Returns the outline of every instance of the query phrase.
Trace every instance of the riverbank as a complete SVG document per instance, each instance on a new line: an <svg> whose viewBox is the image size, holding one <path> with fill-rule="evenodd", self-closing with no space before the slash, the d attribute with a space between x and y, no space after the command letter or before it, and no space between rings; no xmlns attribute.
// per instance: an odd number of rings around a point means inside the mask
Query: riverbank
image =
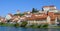
<svg viewBox="0 0 60 31"><path fill-rule="evenodd" d="M10 26L10 27L14 26L14 24L4 23L0 23L0 26Z"/></svg>
<svg viewBox="0 0 60 31"><path fill-rule="evenodd" d="M35 24L27 26L27 24L25 23L20 24L18 23L14 24L6 23L0 23L0 26L4 26L11 27L20 27L31 28L48 28L48 24L40 25L33 25ZM55 27L50 27L53 28L60 28L60 26L53 26Z"/></svg>
<svg viewBox="0 0 60 31"><path fill-rule="evenodd" d="M35 24L27 26L27 22L26 24L25 22L21 24L17 23L16 24L4 23L0 23L0 26L4 26L15 27L20 27L31 28L48 28L48 25L46 24L42 26L43 25L33 25Z"/></svg>

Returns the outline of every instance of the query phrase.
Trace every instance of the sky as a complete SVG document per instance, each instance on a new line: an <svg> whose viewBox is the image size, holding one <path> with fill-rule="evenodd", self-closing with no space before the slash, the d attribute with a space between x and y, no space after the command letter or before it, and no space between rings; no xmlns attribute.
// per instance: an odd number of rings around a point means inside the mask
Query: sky
<svg viewBox="0 0 60 31"><path fill-rule="evenodd" d="M60 9L60 3L59 5L60 1L60 0L0 0L0 16L5 16L9 13L15 14L17 10L20 10L21 14L22 12L31 11L32 9L33 8L37 8L35 9L41 10L43 6L55 5L59 11Z"/></svg>

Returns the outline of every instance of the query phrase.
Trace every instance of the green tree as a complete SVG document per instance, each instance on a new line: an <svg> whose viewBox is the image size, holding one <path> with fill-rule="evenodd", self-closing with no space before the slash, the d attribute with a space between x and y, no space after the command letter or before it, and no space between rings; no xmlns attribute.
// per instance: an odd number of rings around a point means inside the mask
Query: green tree
<svg viewBox="0 0 60 31"><path fill-rule="evenodd" d="M43 27L48 27L48 24L44 24Z"/></svg>
<svg viewBox="0 0 60 31"><path fill-rule="evenodd" d="M13 25L16 27L18 27L21 26L17 23Z"/></svg>
<svg viewBox="0 0 60 31"><path fill-rule="evenodd" d="M33 8L32 11L32 13L38 12L37 9Z"/></svg>
<svg viewBox="0 0 60 31"><path fill-rule="evenodd" d="M21 25L21 27L25 27L27 24L26 20L25 22L24 20Z"/></svg>
<svg viewBox="0 0 60 31"><path fill-rule="evenodd" d="M22 13L20 14L14 14L14 16L23 16L25 14Z"/></svg>

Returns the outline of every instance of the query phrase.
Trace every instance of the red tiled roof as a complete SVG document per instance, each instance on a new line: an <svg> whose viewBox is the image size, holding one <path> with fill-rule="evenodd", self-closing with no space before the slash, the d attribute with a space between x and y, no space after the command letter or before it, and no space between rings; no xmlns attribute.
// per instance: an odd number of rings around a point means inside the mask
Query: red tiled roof
<svg viewBox="0 0 60 31"><path fill-rule="evenodd" d="M43 13L44 14L32 14L31 17L26 17L26 20L46 20L47 16L50 16L52 22L53 21L54 21L56 17L56 14L55 16L53 12L48 12L48 15ZM37 16L36 17L36 15L37 15Z"/></svg>
<svg viewBox="0 0 60 31"><path fill-rule="evenodd" d="M48 16L43 14L43 16L34 16L37 14L32 14L32 16L27 18L27 20L45 20L47 17Z"/></svg>
<svg viewBox="0 0 60 31"><path fill-rule="evenodd" d="M43 6L43 8L46 7L56 7L53 5L49 5L51 6Z"/></svg>

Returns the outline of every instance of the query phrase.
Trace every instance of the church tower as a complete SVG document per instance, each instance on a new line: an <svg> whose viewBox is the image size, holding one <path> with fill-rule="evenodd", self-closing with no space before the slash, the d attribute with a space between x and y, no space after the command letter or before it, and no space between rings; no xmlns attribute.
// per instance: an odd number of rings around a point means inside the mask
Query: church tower
<svg viewBox="0 0 60 31"><path fill-rule="evenodd" d="M20 10L17 10L17 14L20 14Z"/></svg>
<svg viewBox="0 0 60 31"><path fill-rule="evenodd" d="M47 16L47 21L49 25L51 24L50 21L51 20L50 16Z"/></svg>

